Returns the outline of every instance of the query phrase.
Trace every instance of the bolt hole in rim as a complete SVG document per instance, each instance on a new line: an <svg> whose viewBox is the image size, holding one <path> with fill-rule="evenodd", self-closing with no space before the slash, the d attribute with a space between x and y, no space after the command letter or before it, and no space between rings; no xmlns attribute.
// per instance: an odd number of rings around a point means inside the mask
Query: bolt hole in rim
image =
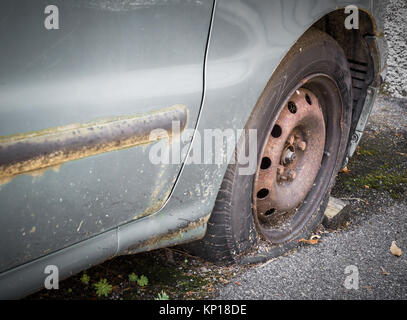
<svg viewBox="0 0 407 320"><path fill-rule="evenodd" d="M279 125L275 125L273 128L271 135L272 137L277 138L281 137L282 133L282 129Z"/></svg>
<svg viewBox="0 0 407 320"><path fill-rule="evenodd" d="M256 227L263 238L277 244L292 240L298 234L311 218L322 198L321 194L327 187L335 166L338 148L340 143L334 137L339 138L341 130L339 125L342 114L342 107L341 98L335 82L328 76L319 74L309 78L296 88L282 106L268 140L264 145L262 160L256 175L253 186L255 192L253 210ZM281 154L284 149L295 153L294 161L285 162L281 160L274 161L277 153ZM298 117L297 122L293 120L287 120L289 132L285 132L284 122L280 119L289 116ZM327 105L337 107L331 112L327 112ZM313 165L310 175L310 168L304 164L311 161ZM303 186L302 190L297 192L301 183ZM275 140L280 140L277 147ZM320 133L314 138L316 132ZM278 201L284 193L282 200Z"/></svg>
<svg viewBox="0 0 407 320"><path fill-rule="evenodd" d="M291 101L288 104L288 108L291 113L295 114L297 111L297 107L295 103Z"/></svg>
<svg viewBox="0 0 407 320"><path fill-rule="evenodd" d="M270 158L266 157L265 156L262 160L261 167L262 170L267 170L271 167L272 163Z"/></svg>
<svg viewBox="0 0 407 320"><path fill-rule="evenodd" d="M272 209L268 210L265 214L266 217L270 216L274 214L276 210L275 209Z"/></svg>
<svg viewBox="0 0 407 320"><path fill-rule="evenodd" d="M309 95L307 94L306 93L305 98L306 102L310 105L312 105L312 101Z"/></svg>
<svg viewBox="0 0 407 320"><path fill-rule="evenodd" d="M264 188L262 189L257 193L257 197L260 199L262 199L266 198L269 194L269 190Z"/></svg>

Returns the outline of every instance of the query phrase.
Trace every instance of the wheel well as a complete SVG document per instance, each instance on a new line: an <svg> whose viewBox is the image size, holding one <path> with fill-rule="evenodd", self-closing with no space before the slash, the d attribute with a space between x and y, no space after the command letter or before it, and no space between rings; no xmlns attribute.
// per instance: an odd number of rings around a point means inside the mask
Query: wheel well
<svg viewBox="0 0 407 320"><path fill-rule="evenodd" d="M381 84L380 69L380 58L376 38L376 27L374 19L368 12L359 9L359 29L353 29L349 30L345 28L344 23L348 15L344 13L344 9L339 9L326 15L316 22L312 27L320 30L328 34L336 40L343 49L348 60L352 78L353 110L353 115L351 132L355 129L363 108L369 86L378 88Z"/></svg>

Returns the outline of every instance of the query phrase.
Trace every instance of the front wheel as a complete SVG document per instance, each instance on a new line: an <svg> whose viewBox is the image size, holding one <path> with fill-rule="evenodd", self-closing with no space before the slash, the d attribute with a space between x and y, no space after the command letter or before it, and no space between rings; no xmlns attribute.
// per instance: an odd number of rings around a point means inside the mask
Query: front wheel
<svg viewBox="0 0 407 320"><path fill-rule="evenodd" d="M247 129L257 129L258 147L258 167L256 173L251 176L239 175L238 164L229 165L220 189L208 226L207 233L201 241L192 246L194 253L212 261L221 262L236 262L241 254L253 248L259 237L270 244L268 258L277 256L297 246L299 239L309 237L311 233L321 222L335 177L343 162L350 129L352 105L350 71L344 52L334 39L319 30L310 29L293 47L273 75L257 104L246 126Z"/></svg>

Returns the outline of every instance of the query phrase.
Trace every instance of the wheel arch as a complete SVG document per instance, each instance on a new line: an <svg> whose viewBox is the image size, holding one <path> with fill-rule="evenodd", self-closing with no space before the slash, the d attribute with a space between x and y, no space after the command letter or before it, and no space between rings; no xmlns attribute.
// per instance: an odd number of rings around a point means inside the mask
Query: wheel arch
<svg viewBox="0 0 407 320"><path fill-rule="evenodd" d="M386 67L387 45L384 38L384 24L379 12L376 4L373 4L371 11L359 7L359 28L349 30L345 28L344 23L349 14L345 13L345 7L336 8L324 13L315 20L298 38L287 50L276 67L272 74L271 79L278 69L283 65L285 60L293 51L294 46L303 39L313 30L317 29L329 35L337 42L344 52L348 62L352 77L352 120L348 144L348 149L344 164L345 166L354 153L361 140L363 133L365 127L372 109L376 94L380 89L386 73ZM378 9L383 10L387 7L385 3ZM256 107L253 107L252 114L256 111Z"/></svg>
<svg viewBox="0 0 407 320"><path fill-rule="evenodd" d="M343 23L346 19L346 15L344 9L339 9L326 14L311 26L320 30L326 33L336 40L338 44L342 47L348 60L352 76L352 93L353 104L351 133L357 129L358 123L364 109L369 87L379 88L382 83L381 68L382 62L377 39L384 36L379 34L374 16L368 11L361 9L359 11L359 29L354 29L348 30L344 28Z"/></svg>

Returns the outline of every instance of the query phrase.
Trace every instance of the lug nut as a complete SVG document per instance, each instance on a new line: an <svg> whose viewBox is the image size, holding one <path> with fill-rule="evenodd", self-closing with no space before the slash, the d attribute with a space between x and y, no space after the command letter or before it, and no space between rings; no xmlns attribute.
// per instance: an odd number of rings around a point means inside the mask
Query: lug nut
<svg viewBox="0 0 407 320"><path fill-rule="evenodd" d="M283 166L279 166L277 169L277 174L279 175L283 175L283 174L285 170L285 168Z"/></svg>
<svg viewBox="0 0 407 320"><path fill-rule="evenodd" d="M283 155L284 156L282 160L282 164L286 165L289 164L293 163L296 159L296 156L295 151L291 150L291 148L290 148L286 150Z"/></svg>
<svg viewBox="0 0 407 320"><path fill-rule="evenodd" d="M292 170L289 170L288 174L287 172L287 176L289 180L293 180L295 179L297 174L296 173L296 172Z"/></svg>
<svg viewBox="0 0 407 320"><path fill-rule="evenodd" d="M284 175L282 175L278 178L282 181L286 181L289 179Z"/></svg>
<svg viewBox="0 0 407 320"><path fill-rule="evenodd" d="M297 146L301 151L305 151L305 150L307 146L306 142L302 141L300 142L299 142Z"/></svg>

